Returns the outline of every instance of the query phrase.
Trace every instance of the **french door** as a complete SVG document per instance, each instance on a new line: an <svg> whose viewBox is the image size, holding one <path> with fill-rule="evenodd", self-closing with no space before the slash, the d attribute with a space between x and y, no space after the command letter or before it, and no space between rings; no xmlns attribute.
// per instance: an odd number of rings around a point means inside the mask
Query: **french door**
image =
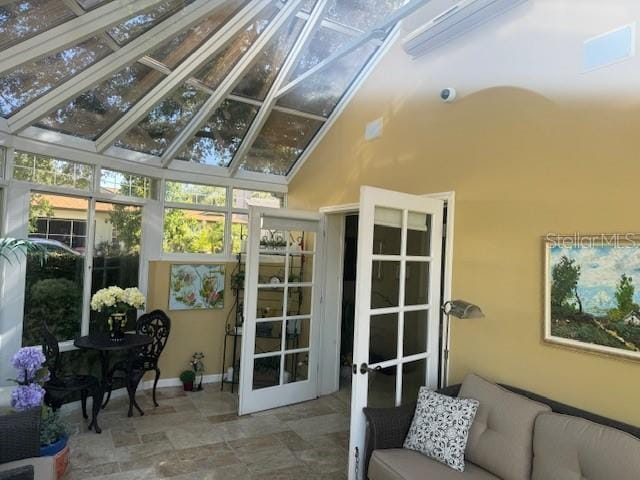
<svg viewBox="0 0 640 480"><path fill-rule="evenodd" d="M240 372L240 415L310 400L317 397L319 329L316 312L319 299L317 294L320 247L317 239L320 228L320 215L316 213L258 207L251 207L249 217L249 235L246 268L244 318Z"/></svg>
<svg viewBox="0 0 640 480"><path fill-rule="evenodd" d="M364 480L364 452L365 420L362 411L364 407L390 407L415 401L419 387L426 385L435 389L437 385L443 214L443 201L363 186L360 195L360 206L356 287L356 306L351 414L351 430L349 470L349 480Z"/></svg>

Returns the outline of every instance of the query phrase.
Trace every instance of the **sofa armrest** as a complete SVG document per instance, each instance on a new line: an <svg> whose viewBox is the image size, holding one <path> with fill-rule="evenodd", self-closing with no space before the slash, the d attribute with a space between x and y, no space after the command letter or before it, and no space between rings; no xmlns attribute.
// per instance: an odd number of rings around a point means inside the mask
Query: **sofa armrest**
<svg viewBox="0 0 640 480"><path fill-rule="evenodd" d="M415 410L415 403L398 407L386 408L364 408L363 410L366 420L365 452L362 458L363 463L361 465L366 476L370 459L374 450L379 449L383 449L402 448L406 436L411 425Z"/></svg>
<svg viewBox="0 0 640 480"><path fill-rule="evenodd" d="M0 464L39 456L40 440L40 424L41 412L39 408L35 408L30 410L22 412L14 412L0 415Z"/></svg>

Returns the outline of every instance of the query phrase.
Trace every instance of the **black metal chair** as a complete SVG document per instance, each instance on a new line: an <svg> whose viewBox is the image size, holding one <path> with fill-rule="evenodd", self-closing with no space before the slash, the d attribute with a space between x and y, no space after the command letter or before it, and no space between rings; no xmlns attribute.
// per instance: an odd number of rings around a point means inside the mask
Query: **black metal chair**
<svg viewBox="0 0 640 480"><path fill-rule="evenodd" d="M49 380L44 384L45 394L45 403L53 409L58 410L69 396L79 392L81 401L83 417L88 420L87 409L87 396L92 395L92 418L88 428L94 429L96 433L101 433L101 429L98 424L97 417L101 406L103 395L101 384L96 377L89 375L61 375L61 356L58 345L58 341L47 325L43 322L43 350L50 375Z"/></svg>
<svg viewBox="0 0 640 480"><path fill-rule="evenodd" d="M126 362L119 362L111 369L111 376L117 371L125 372L125 379L128 389L132 389L134 395L140 381L146 372L155 371L155 377L152 394L154 406L159 406L156 399L156 391L161 372L158 366L159 358L167 343L171 328L171 320L163 310L156 310L141 315L136 322L136 333L152 337L152 342L138 350L128 366ZM133 399L129 407L129 415L131 417L134 405L142 415L142 412ZM108 403L111 396L111 389L110 387L103 409Z"/></svg>

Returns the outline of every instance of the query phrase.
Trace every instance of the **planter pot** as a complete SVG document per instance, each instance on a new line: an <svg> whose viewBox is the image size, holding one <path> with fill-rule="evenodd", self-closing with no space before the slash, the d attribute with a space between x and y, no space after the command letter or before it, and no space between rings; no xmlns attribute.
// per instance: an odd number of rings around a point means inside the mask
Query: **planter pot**
<svg viewBox="0 0 640 480"><path fill-rule="evenodd" d="M68 469L70 460L70 450L67 444L68 442L68 437L63 437L63 438L52 444L40 447L40 456L52 456L53 458L54 467L56 474L56 479L59 480L65 475Z"/></svg>
<svg viewBox="0 0 640 480"><path fill-rule="evenodd" d="M183 390L186 391L193 391L193 382L188 382L190 383L183 383Z"/></svg>

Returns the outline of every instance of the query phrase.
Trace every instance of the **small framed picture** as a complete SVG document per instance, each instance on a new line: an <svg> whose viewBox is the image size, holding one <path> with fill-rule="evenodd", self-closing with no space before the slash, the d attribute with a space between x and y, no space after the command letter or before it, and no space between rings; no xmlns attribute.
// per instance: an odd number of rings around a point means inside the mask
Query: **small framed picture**
<svg viewBox="0 0 640 480"><path fill-rule="evenodd" d="M640 237L634 234L603 234L585 236L549 235L544 239L545 259L545 300L544 341L572 348L631 359L640 360Z"/></svg>
<svg viewBox="0 0 640 480"><path fill-rule="evenodd" d="M201 264L197 265L189 264L171 264L170 275L169 310L212 309L222 309L224 305L225 265Z"/></svg>

